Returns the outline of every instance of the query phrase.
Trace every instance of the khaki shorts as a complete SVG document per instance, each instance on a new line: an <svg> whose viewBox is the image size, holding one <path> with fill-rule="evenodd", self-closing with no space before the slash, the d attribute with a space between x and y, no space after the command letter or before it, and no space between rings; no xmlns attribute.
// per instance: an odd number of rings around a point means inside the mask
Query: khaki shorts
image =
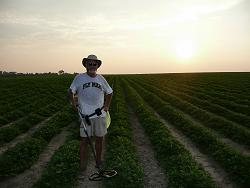
<svg viewBox="0 0 250 188"><path fill-rule="evenodd" d="M85 121L84 119L83 121L85 124L87 130L88 136L93 136L102 137L107 133L106 122L106 118L104 117L98 117L90 119L91 125L88 125ZM87 137L87 135L85 133L84 129L81 124L80 127L80 137Z"/></svg>

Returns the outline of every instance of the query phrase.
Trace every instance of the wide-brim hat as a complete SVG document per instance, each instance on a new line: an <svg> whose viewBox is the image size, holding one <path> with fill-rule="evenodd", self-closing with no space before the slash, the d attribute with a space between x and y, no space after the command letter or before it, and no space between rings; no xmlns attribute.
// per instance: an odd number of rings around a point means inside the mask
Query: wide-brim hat
<svg viewBox="0 0 250 188"><path fill-rule="evenodd" d="M90 54L87 58L83 58L82 63L84 67L86 67L86 63L90 60L95 60L98 64L98 68L101 66L102 62L102 61L98 59L96 55L91 54L91 56Z"/></svg>

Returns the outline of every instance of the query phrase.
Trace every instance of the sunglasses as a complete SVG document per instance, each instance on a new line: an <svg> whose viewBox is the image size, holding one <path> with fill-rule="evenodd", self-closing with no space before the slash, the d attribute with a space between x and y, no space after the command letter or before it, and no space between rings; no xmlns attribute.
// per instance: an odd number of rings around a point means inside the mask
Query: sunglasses
<svg viewBox="0 0 250 188"><path fill-rule="evenodd" d="M94 62L88 62L87 65L92 66L97 66L98 64Z"/></svg>

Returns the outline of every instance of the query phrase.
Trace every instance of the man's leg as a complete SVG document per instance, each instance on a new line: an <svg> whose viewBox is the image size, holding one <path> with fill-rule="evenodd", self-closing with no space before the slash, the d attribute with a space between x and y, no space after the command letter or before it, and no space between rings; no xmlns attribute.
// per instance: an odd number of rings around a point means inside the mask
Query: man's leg
<svg viewBox="0 0 250 188"><path fill-rule="evenodd" d="M85 137L81 137L80 140L80 167L81 171L84 171L86 169L87 159L87 149L88 139Z"/></svg>
<svg viewBox="0 0 250 188"><path fill-rule="evenodd" d="M104 137L107 132L106 123L106 119L103 117L98 117L93 120L93 123L95 131L95 144L96 156L96 160L97 166L100 166L102 161L102 155L103 147Z"/></svg>
<svg viewBox="0 0 250 188"><path fill-rule="evenodd" d="M96 153L96 158L97 162L96 160L97 166L101 165L102 152L103 144L103 138L105 137L97 137L96 135L96 141L95 145Z"/></svg>

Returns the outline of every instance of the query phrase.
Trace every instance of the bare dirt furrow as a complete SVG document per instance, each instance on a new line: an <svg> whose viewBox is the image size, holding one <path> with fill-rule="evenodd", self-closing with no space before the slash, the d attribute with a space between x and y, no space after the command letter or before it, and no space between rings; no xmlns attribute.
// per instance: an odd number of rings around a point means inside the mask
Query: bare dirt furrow
<svg viewBox="0 0 250 188"><path fill-rule="evenodd" d="M237 187L228 177L226 173L214 160L210 158L206 155L200 152L198 148L194 145L190 139L189 139L179 131L172 125L169 123L164 119L156 112L155 113L155 114L167 127L171 132L172 135L181 143L185 146L185 147L191 154L198 163L202 165L202 166L210 175L214 180L219 187L224 188L232 188Z"/></svg>
<svg viewBox="0 0 250 188"><path fill-rule="evenodd" d="M146 137L143 129L139 122L138 118L136 117L131 108L130 107L128 111L130 118L131 123L133 130L133 138L139 157L140 162L142 165L144 172L144 187L154 188L155 187L160 188L167 187L167 182L166 177L163 170L162 170L154 156L154 152L153 152L151 144L147 137Z"/></svg>
<svg viewBox="0 0 250 188"><path fill-rule="evenodd" d="M209 129L209 127L207 127L220 141L230 146L244 155L249 156L250 156L250 150L246 147L243 145L237 143L232 140L231 139L224 136L216 131L212 129ZM203 125L202 122L199 121L195 119L189 115L185 113L183 113L183 116L186 118L199 125L206 127L206 126Z"/></svg>
<svg viewBox="0 0 250 188"><path fill-rule="evenodd" d="M2 154L9 149L13 147L20 142L21 142L25 139L31 136L35 131L44 126L45 126L48 121L59 113L59 112L54 114L48 118L44 120L38 124L34 126L25 133L18 136L13 140L11 142L7 143L0 147L0 155Z"/></svg>
<svg viewBox="0 0 250 188"><path fill-rule="evenodd" d="M1 126L0 129L3 128L4 128L8 127L21 120L25 118L27 116L23 116L25 117L22 117L14 121L13 121Z"/></svg>
<svg viewBox="0 0 250 188"><path fill-rule="evenodd" d="M90 148L88 148L88 160L87 167L85 172L79 175L78 182L78 188L102 188L104 187L102 183L102 181L90 181L88 178L89 175L97 171L97 169L95 167L95 160ZM102 155L103 156L105 152L105 143L104 145ZM83 179L79 177L83 175L84 175L84 179ZM94 146L95 144L92 139L93 145Z"/></svg>
<svg viewBox="0 0 250 188"><path fill-rule="evenodd" d="M54 137L52 139L49 143L45 150L41 154L39 157L38 161L29 169L28 169L22 173L12 178L9 178L2 182L0 182L0 187L3 188L30 188L36 181L40 179L41 176L44 169L46 168L47 164L50 160L55 151L65 142L66 138L66 137L71 133L67 131L68 128L74 125L74 123L71 123L70 125L62 129L62 132Z"/></svg>

